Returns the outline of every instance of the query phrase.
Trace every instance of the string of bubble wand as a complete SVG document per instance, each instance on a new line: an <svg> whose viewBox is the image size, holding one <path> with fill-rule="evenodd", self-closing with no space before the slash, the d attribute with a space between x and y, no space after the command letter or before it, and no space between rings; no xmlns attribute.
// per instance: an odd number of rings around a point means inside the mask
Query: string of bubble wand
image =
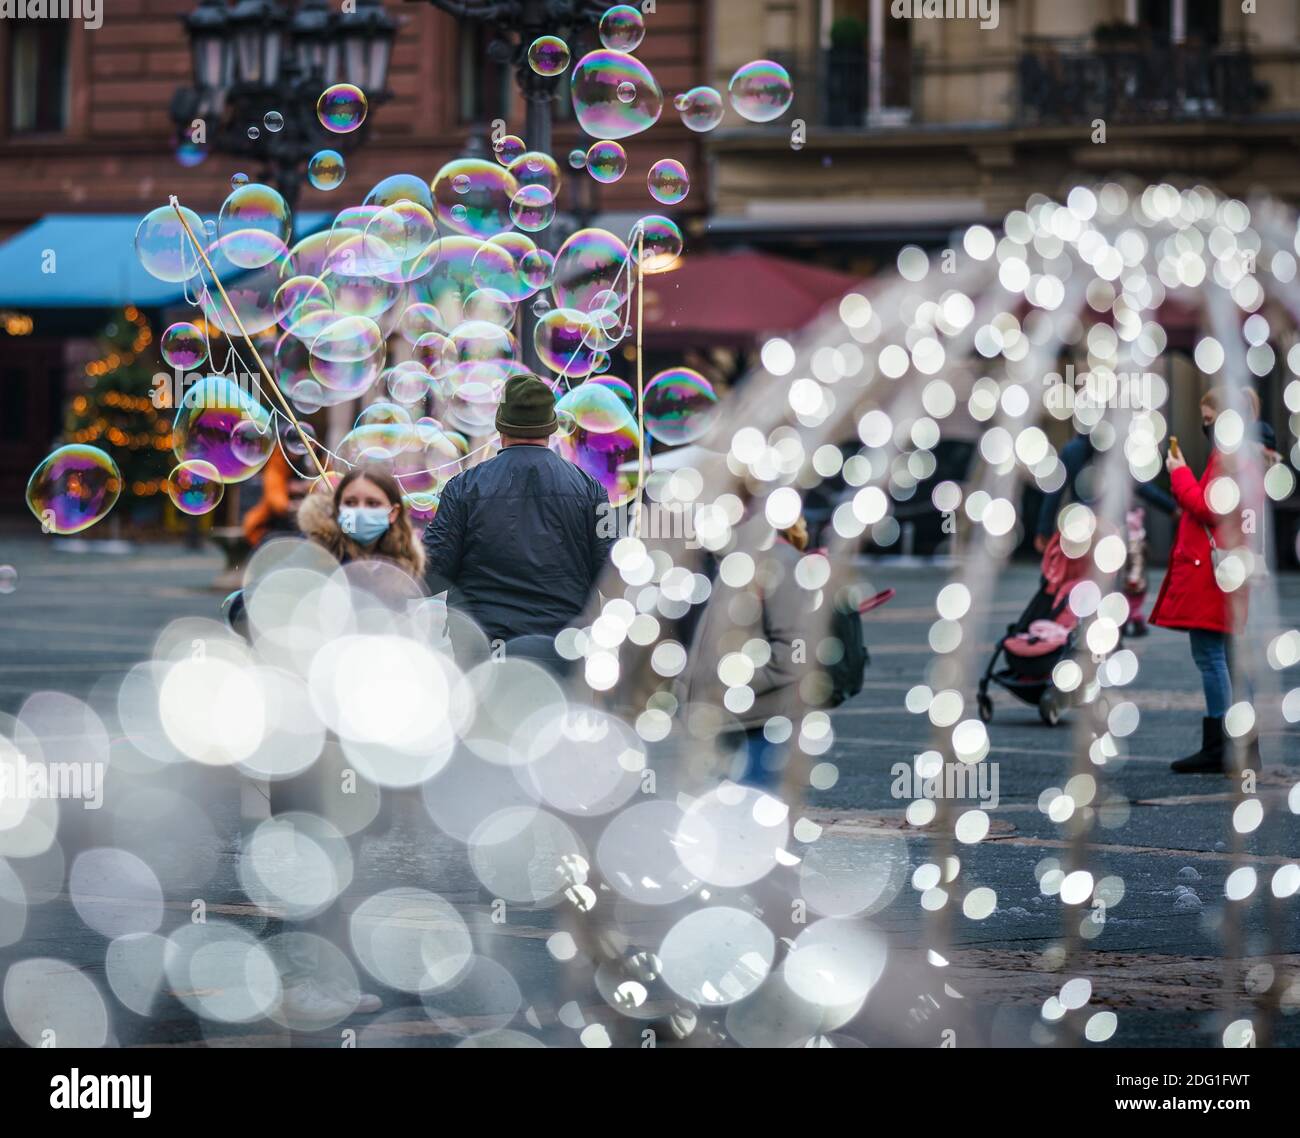
<svg viewBox="0 0 1300 1138"><path fill-rule="evenodd" d="M226 291L208 256L199 243L183 213L177 195L171 195L169 201L179 220L192 246L216 285L223 302L232 317L252 354L269 387L279 402L284 413L296 430L302 443L311 456L321 479L327 478L327 472L284 395L280 391Z"/></svg>

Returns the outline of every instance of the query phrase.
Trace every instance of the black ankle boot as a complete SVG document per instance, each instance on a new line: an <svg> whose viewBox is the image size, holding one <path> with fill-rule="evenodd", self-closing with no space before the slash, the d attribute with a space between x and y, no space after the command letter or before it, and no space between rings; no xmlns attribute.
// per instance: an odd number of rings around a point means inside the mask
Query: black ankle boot
<svg viewBox="0 0 1300 1138"><path fill-rule="evenodd" d="M1225 771L1223 722L1222 717L1211 718L1207 717L1202 719L1202 744L1199 751L1171 763L1171 770L1177 773L1220 773Z"/></svg>

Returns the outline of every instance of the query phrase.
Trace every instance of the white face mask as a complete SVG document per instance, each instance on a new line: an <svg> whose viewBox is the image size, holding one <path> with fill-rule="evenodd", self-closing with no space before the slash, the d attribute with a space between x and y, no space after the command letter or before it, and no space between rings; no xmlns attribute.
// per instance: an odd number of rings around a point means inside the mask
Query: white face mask
<svg viewBox="0 0 1300 1138"><path fill-rule="evenodd" d="M340 528L344 534L364 546L368 546L380 539L390 526L388 509L381 507L340 507L338 517Z"/></svg>

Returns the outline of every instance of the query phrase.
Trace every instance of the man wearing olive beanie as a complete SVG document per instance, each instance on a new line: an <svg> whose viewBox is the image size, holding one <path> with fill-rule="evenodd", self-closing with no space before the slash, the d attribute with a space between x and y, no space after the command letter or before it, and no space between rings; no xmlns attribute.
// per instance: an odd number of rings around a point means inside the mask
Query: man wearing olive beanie
<svg viewBox="0 0 1300 1138"><path fill-rule="evenodd" d="M499 454L452 478L443 489L438 511L425 533L427 583L434 594L447 589L449 606L470 616L491 640L506 642L522 637L552 638L583 612L615 539L600 523L610 509L606 492L596 480L549 448L548 442L558 425L552 388L534 375L513 375L505 384L494 422L501 436Z"/></svg>

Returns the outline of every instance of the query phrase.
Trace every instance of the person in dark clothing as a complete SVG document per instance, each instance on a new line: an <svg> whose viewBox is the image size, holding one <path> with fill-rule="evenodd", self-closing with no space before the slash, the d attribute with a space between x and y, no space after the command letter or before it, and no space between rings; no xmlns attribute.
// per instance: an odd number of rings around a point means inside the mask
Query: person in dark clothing
<svg viewBox="0 0 1300 1138"><path fill-rule="evenodd" d="M502 442L499 454L451 479L443 490L438 511L424 534L430 592L448 591L448 605L470 616L490 639L508 642L527 636L530 656L540 637L552 638L582 613L617 536L607 495L595 479L548 448L547 439L558 428L554 395L549 386L533 375L519 375L507 380L495 420Z"/></svg>

